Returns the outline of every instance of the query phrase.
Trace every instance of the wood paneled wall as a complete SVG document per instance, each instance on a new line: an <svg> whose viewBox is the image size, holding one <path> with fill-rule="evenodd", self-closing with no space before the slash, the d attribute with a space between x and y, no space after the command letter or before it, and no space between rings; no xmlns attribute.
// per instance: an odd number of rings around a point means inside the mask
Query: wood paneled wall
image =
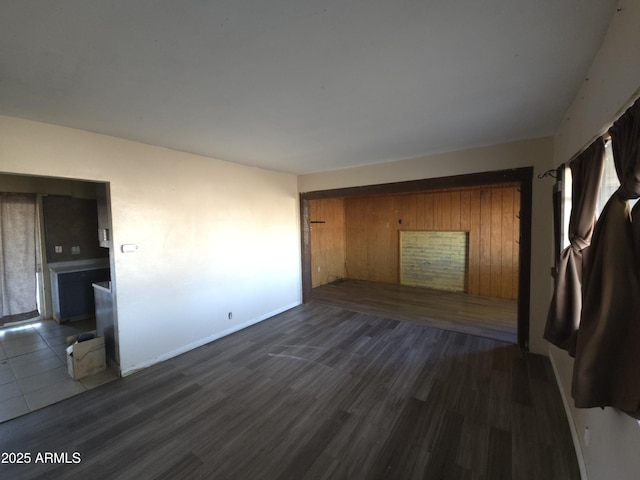
<svg viewBox="0 0 640 480"><path fill-rule="evenodd" d="M518 293L520 193L516 185L503 185L396 195L314 200L310 201L310 221L322 221L326 223L311 223L312 287L321 285L341 277L399 284L399 230L469 231L469 252L468 285L469 293L501 298L517 299Z"/></svg>
<svg viewBox="0 0 640 480"><path fill-rule="evenodd" d="M312 269L312 287L322 285L337 279L346 277L345 266L345 216L344 199L330 199L314 200L310 202L310 234Z"/></svg>

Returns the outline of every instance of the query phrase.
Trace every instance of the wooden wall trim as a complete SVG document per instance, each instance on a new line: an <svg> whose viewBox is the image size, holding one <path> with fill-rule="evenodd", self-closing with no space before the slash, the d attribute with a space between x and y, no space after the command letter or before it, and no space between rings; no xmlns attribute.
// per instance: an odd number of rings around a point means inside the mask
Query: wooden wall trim
<svg viewBox="0 0 640 480"><path fill-rule="evenodd" d="M533 166L514 169L475 173L461 175L373 185L343 188L300 193L300 202L302 241L302 303L308 303L311 299L311 256L310 233L309 200L329 198L345 198L363 196L386 195L481 186L514 183L519 184L521 197L520 212L520 234L518 286L518 345L527 351L529 342L530 302L531 245L532 193Z"/></svg>
<svg viewBox="0 0 640 480"><path fill-rule="evenodd" d="M311 261L310 221L310 210L309 199L301 195L300 198L301 235L302 269L301 268L302 277L302 299L303 303L308 303L311 299L312 282Z"/></svg>
<svg viewBox="0 0 640 480"><path fill-rule="evenodd" d="M461 188L510 183L519 183L526 179L528 175L533 177L533 167L524 167L520 168L460 175L381 184L333 189L299 193L303 197L310 200L328 198L344 198L362 196L387 195L457 188Z"/></svg>
<svg viewBox="0 0 640 480"><path fill-rule="evenodd" d="M529 346L530 310L530 296L531 252L532 210L532 189L533 167L530 167L520 182L520 193L521 197L520 214L520 243L519 254L520 258L518 284L519 293L518 298L518 344L523 350L528 350Z"/></svg>

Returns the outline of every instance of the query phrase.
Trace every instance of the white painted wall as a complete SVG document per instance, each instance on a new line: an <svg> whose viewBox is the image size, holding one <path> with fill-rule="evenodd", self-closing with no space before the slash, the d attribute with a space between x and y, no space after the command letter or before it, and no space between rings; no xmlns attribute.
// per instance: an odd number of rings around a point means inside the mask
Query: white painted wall
<svg viewBox="0 0 640 480"><path fill-rule="evenodd" d="M509 143L494 146L441 154L382 164L299 176L298 187L301 192L431 178L443 177L463 174L533 166L534 170L532 209L532 256L531 275L530 348L533 352L546 354L548 349L547 344L542 338L552 286L550 271L553 261L552 213L551 194L553 183L549 178L537 179L537 175L553 167L553 138L543 138Z"/></svg>
<svg viewBox="0 0 640 480"><path fill-rule="evenodd" d="M613 121L625 110L640 92L640 3L636 0L620 0L618 6L618 12L614 14L608 33L584 83L558 130L555 143L555 165L565 162L589 144L592 139L605 132ZM585 475L589 480L630 480L640 478L640 427L635 420L610 408L600 409L575 409L570 395L573 361L564 351L551 346L549 353L556 369L559 385L566 399L569 416L575 427L575 437L578 442L578 451L584 462L583 466ZM589 442L585 441L585 431L588 430Z"/></svg>
<svg viewBox="0 0 640 480"><path fill-rule="evenodd" d="M296 176L231 163L67 128L0 116L0 172L111 182L115 277L121 365L124 375L202 344L299 304L301 300L300 247ZM127 243L138 244L138 253L123 254L118 247ZM228 312L233 312L233 320L227 318Z"/></svg>

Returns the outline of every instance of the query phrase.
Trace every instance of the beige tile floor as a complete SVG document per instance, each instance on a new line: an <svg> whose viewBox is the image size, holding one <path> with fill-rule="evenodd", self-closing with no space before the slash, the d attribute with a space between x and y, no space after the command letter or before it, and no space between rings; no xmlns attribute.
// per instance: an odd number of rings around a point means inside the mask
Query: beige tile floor
<svg viewBox="0 0 640 480"><path fill-rule="evenodd" d="M95 319L60 325L52 320L38 320L30 323L0 328L0 422L14 418L89 390L117 378L117 372L111 369L75 382L68 374L66 360L66 338L83 331L89 331L95 329Z"/></svg>

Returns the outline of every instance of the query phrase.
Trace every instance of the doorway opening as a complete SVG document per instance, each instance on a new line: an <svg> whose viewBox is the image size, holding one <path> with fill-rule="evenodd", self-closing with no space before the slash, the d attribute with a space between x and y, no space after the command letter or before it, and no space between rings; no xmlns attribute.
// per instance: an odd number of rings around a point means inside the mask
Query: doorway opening
<svg viewBox="0 0 640 480"><path fill-rule="evenodd" d="M352 302L358 302L358 289L362 294L361 312L364 306L374 312L383 302L381 292L395 292L395 299L388 299L389 309L398 316L407 309L406 297L411 295L427 303L417 309L414 315L434 318L436 314L420 308L431 308L449 297L450 305L444 302L439 315L442 328L457 329L448 324L446 312L458 310L466 303L472 313L479 311L480 305L506 326L486 335L517 344L524 349L528 349L529 317L531 210L532 167L517 169L360 187L301 193L303 299L305 303L321 299L327 293L316 287L327 284L348 286L348 282L355 279L359 282L349 294L342 294ZM463 297L453 298L462 293L442 290L429 302L426 289L400 283L400 232L443 232L468 232L469 250ZM330 240L318 249L318 230L328 231L341 223L344 235L334 231L327 236ZM386 287L376 293L376 285L368 285L370 301L366 306L363 282L385 283ZM473 213L473 209L482 209L487 218L483 223L480 216ZM420 242L426 236L414 233L409 239ZM439 204L441 208L428 209L429 202ZM511 327L511 335L499 337ZM493 205L501 207L499 215ZM342 249L343 255L334 254ZM429 270L437 270L433 264ZM481 242L483 236L489 240Z"/></svg>
<svg viewBox="0 0 640 480"><path fill-rule="evenodd" d="M11 241L19 245L34 237L35 251L19 254L30 259L30 266L21 273L30 279L32 286L30 297L35 309L23 312L26 318L11 317L0 328L0 376L4 381L0 386L0 421L7 420L96 387L119 376L113 259L113 252L109 241L111 234L109 183L0 173L0 191L9 196L24 196L34 199L33 232L22 233ZM84 377L69 368L68 337L94 331L94 336L109 338L111 348L103 371L96 367ZM111 325L106 328L98 323L98 303L93 286L105 282L100 293L108 292L107 312L111 319Z"/></svg>

